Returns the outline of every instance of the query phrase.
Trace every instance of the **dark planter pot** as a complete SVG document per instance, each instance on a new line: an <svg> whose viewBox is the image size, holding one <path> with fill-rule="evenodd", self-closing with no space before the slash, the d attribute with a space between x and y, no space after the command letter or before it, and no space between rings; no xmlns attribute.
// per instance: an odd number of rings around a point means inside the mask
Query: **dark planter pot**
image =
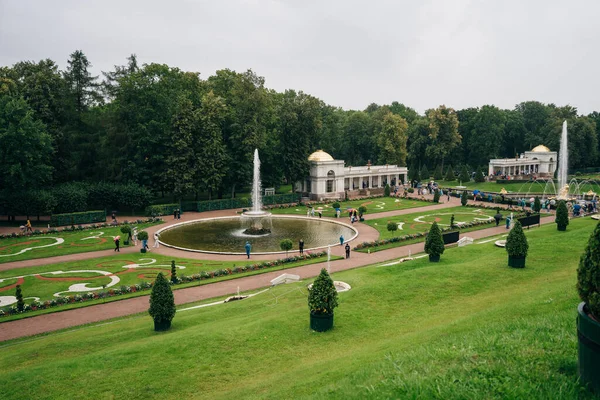
<svg viewBox="0 0 600 400"><path fill-rule="evenodd" d="M539 225L540 223L540 214L535 214L537 215L532 215L528 217L523 217L518 219L522 226L523 227L527 227L533 225Z"/></svg>
<svg viewBox="0 0 600 400"><path fill-rule="evenodd" d="M446 244L444 245L458 242L459 238L459 232L457 231L453 231L455 232L449 232L443 233L442 238L443 236L443 243Z"/></svg>
<svg viewBox="0 0 600 400"><path fill-rule="evenodd" d="M432 262L439 262L440 259L440 255L434 255L430 254L429 257L429 261Z"/></svg>
<svg viewBox="0 0 600 400"><path fill-rule="evenodd" d="M334 315L333 313L329 314L315 314L311 312L310 315L310 328L318 332L324 332L331 329L333 327Z"/></svg>
<svg viewBox="0 0 600 400"><path fill-rule="evenodd" d="M596 392L600 391L600 323L590 317L587 311L587 307L583 301L578 307L577 327L578 345L578 371L582 384L587 385Z"/></svg>
<svg viewBox="0 0 600 400"><path fill-rule="evenodd" d="M123 241L124 245L129 245L129 241L124 241L124 243Z"/></svg>
<svg viewBox="0 0 600 400"><path fill-rule="evenodd" d="M148 251L144 248L143 248L141 249L140 250L141 253L145 253Z"/></svg>
<svg viewBox="0 0 600 400"><path fill-rule="evenodd" d="M566 231L566 226L557 225L557 229L560 231Z"/></svg>
<svg viewBox="0 0 600 400"><path fill-rule="evenodd" d="M508 259L508 266L515 268L524 268L525 266L526 257L522 256L510 256L509 254Z"/></svg>
<svg viewBox="0 0 600 400"><path fill-rule="evenodd" d="M154 330L157 331L165 331L169 329L171 325L171 321L156 321L155 319L154 324Z"/></svg>

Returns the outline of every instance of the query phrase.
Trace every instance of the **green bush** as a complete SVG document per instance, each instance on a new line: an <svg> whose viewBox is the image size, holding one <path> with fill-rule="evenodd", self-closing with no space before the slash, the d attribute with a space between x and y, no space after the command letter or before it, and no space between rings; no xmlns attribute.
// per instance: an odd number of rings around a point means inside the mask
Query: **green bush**
<svg viewBox="0 0 600 400"><path fill-rule="evenodd" d="M443 179L443 171L441 165L437 167L434 172L434 178L437 182L438 181Z"/></svg>
<svg viewBox="0 0 600 400"><path fill-rule="evenodd" d="M336 209L341 207L341 204L339 202L335 202L333 203L332 204L332 208Z"/></svg>
<svg viewBox="0 0 600 400"><path fill-rule="evenodd" d="M536 196L534 200L533 211L537 213L539 213L541 210L541 204L540 200L538 196Z"/></svg>
<svg viewBox="0 0 600 400"><path fill-rule="evenodd" d="M24 310L24 306L25 306L23 297L22 292L21 286L17 284L16 288L16 292L15 296L17 300L17 309L19 312L23 312Z"/></svg>
<svg viewBox="0 0 600 400"><path fill-rule="evenodd" d="M507 238L505 248L509 256L514 257L526 257L528 252L528 244L527 239L524 233L520 222L515 219L514 225L509 234Z"/></svg>
<svg viewBox="0 0 600 400"><path fill-rule="evenodd" d="M146 214L149 216L156 216L173 215L174 210L178 209L181 205L174 203L169 204L165 204L153 205L146 207Z"/></svg>
<svg viewBox="0 0 600 400"><path fill-rule="evenodd" d="M388 221L387 225L387 229L389 232L393 232L395 233L398 229L398 225L397 223L392 221Z"/></svg>
<svg viewBox="0 0 600 400"><path fill-rule="evenodd" d="M464 184L470 182L471 178L466 165L464 165L461 170L459 177L459 180Z"/></svg>
<svg viewBox="0 0 600 400"><path fill-rule="evenodd" d="M468 202L468 196L467 191L463 191L461 195L461 204L462 206L466 206Z"/></svg>
<svg viewBox="0 0 600 400"><path fill-rule="evenodd" d="M334 310L338 305L338 294L331 278L327 271L323 268L310 289L308 297L308 305L312 314L332 314Z"/></svg>
<svg viewBox="0 0 600 400"><path fill-rule="evenodd" d="M448 181L454 181L456 178L454 171L452 168L453 167L449 165L445 176L445 180Z"/></svg>
<svg viewBox="0 0 600 400"><path fill-rule="evenodd" d="M366 214L367 210L367 207L365 206L360 206L358 209L359 214L362 215Z"/></svg>
<svg viewBox="0 0 600 400"><path fill-rule="evenodd" d="M390 195L390 188L389 184L386 184L384 190L384 195L385 197L389 197Z"/></svg>
<svg viewBox="0 0 600 400"><path fill-rule="evenodd" d="M426 165L423 165L423 166L420 172L420 176L421 180L429 181L431 175L430 174L429 170L428 170Z"/></svg>
<svg viewBox="0 0 600 400"><path fill-rule="evenodd" d="M581 256L577 273L577 288L580 298L586 303L589 310L597 319L600 318L600 223L598 223L590 236L583 255Z"/></svg>
<svg viewBox="0 0 600 400"><path fill-rule="evenodd" d="M178 282L177 271L176 265L174 260L172 260L171 265L171 281L172 283L176 283Z"/></svg>
<svg viewBox="0 0 600 400"><path fill-rule="evenodd" d="M439 203L440 197L440 193L439 189L435 189L434 191L434 195L433 200L435 203Z"/></svg>
<svg viewBox="0 0 600 400"><path fill-rule="evenodd" d="M568 211L565 200L560 200L557 207L556 217L555 221L557 225L557 229L560 231L564 231L568 225L569 224Z"/></svg>
<svg viewBox="0 0 600 400"><path fill-rule="evenodd" d="M92 211L82 212L63 214L54 214L51 216L50 223L51 226L56 226L73 225L90 223L101 222L106 222L106 214L104 210L98 210L96 211Z"/></svg>
<svg viewBox="0 0 600 400"><path fill-rule="evenodd" d="M121 233L128 235L127 240L127 241L131 241L132 229L130 225L123 225L120 229Z"/></svg>
<svg viewBox="0 0 600 400"><path fill-rule="evenodd" d="M161 272L159 272L154 283L150 297L150 304L149 313L155 323L155 330L164 330L169 329L171 321L175 315L176 310L173 293L169 284Z"/></svg>
<svg viewBox="0 0 600 400"><path fill-rule="evenodd" d="M138 240L148 240L148 238L149 236L147 231L141 231L137 233Z"/></svg>
<svg viewBox="0 0 600 400"><path fill-rule="evenodd" d="M407 192L410 193L414 193L414 188L411 187L407 189Z"/></svg>
<svg viewBox="0 0 600 400"><path fill-rule="evenodd" d="M56 208L52 211L56 214L82 212L87 210L88 206L87 202L88 194L86 185L81 183L66 183L68 184L63 184L56 187L51 191L56 200Z"/></svg>
<svg viewBox="0 0 600 400"><path fill-rule="evenodd" d="M286 252L286 257L288 252L288 251L292 249L293 245L293 243L291 239L282 239L280 242L280 246L281 250Z"/></svg>
<svg viewBox="0 0 600 400"><path fill-rule="evenodd" d="M481 168L478 168L475 177L474 181L480 183L485 181L485 178L483 172Z"/></svg>
<svg viewBox="0 0 600 400"><path fill-rule="evenodd" d="M430 255L434 256L438 256L444 253L444 244L441 230L435 221L432 226L427 235L425 243L425 252Z"/></svg>

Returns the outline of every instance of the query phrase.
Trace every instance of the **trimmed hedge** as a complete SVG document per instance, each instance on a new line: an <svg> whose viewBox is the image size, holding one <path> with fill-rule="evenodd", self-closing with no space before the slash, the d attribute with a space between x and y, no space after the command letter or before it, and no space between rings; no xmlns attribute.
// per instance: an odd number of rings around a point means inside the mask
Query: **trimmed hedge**
<svg viewBox="0 0 600 400"><path fill-rule="evenodd" d="M181 207L176 203L170 203L172 204L167 204L151 205L146 208L146 215L151 216L157 216L172 215L175 210Z"/></svg>
<svg viewBox="0 0 600 400"><path fill-rule="evenodd" d="M90 211L73 213L61 214L54 214L51 216L50 225L53 226L60 226L80 224L99 222L106 222L106 212L103 210L98 210L96 211Z"/></svg>

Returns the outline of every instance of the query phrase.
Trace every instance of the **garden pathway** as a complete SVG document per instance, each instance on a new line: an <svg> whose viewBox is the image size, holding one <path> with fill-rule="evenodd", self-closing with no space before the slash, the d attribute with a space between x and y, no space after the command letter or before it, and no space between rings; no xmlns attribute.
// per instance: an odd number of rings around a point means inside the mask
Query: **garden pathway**
<svg viewBox="0 0 600 400"><path fill-rule="evenodd" d="M0 323L0 342L17 338L34 335L124 316L144 312L148 310L149 295L76 309L36 316L19 320ZM241 291L253 290L270 286L270 280L284 273L282 270L251 276L245 277L188 288L175 290L174 295L176 304L183 304L236 293L238 286ZM422 242L368 254L353 251L350 258L331 262L331 272L336 272L397 259L423 252L424 243ZM326 268L326 262L294 268L286 269L285 273L298 274L302 279L311 278L317 276L322 268ZM466 234L474 239L500 235L507 232L503 226L499 226L470 232ZM554 223L554 216L542 217L542 224ZM342 246L335 246L332 253L341 256L343 252ZM72 255L68 257L72 261L77 255ZM451 201L450 206L456 205ZM400 215L399 211L393 215Z"/></svg>

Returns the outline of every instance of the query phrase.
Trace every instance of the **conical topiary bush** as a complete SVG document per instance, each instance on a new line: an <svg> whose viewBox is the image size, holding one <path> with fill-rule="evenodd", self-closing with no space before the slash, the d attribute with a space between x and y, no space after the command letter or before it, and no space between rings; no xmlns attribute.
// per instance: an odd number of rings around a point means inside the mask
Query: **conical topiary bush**
<svg viewBox="0 0 600 400"><path fill-rule="evenodd" d="M149 315L153 318L154 322L155 331L164 331L169 329L176 311L173 294L170 285L162 273L158 274L153 286L150 298L150 302Z"/></svg>
<svg viewBox="0 0 600 400"><path fill-rule="evenodd" d="M529 245L521 224L518 220L515 220L514 225L507 238L505 248L508 254L508 265L512 267L519 268L525 267L525 261L528 251Z"/></svg>
<svg viewBox="0 0 600 400"><path fill-rule="evenodd" d="M310 326L313 330L322 332L333 328L333 321L334 309L338 306L337 291L331 278L326 269L322 269L319 275L315 280L312 286L309 290L308 300L308 304L310 312Z"/></svg>
<svg viewBox="0 0 600 400"><path fill-rule="evenodd" d="M555 221L557 225L557 229L560 231L565 231L569 223L568 212L568 211L565 200L560 200L557 207L556 217Z"/></svg>
<svg viewBox="0 0 600 400"><path fill-rule="evenodd" d="M432 226L427 235L425 243L425 251L429 256L429 260L432 262L438 262L445 249L442 234L437 222L434 222Z"/></svg>

